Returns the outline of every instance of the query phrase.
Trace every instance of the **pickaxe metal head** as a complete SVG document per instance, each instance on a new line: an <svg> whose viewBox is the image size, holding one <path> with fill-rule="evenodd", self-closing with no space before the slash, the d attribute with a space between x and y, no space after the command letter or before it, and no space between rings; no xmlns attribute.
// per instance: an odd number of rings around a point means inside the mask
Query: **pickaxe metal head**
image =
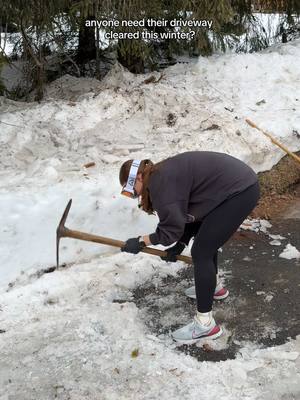
<svg viewBox="0 0 300 400"><path fill-rule="evenodd" d="M59 248L60 238L65 236L66 229L65 227L65 223L70 209L72 204L72 199L70 199L66 207L59 224L56 231L56 255L57 269L59 266Z"/></svg>

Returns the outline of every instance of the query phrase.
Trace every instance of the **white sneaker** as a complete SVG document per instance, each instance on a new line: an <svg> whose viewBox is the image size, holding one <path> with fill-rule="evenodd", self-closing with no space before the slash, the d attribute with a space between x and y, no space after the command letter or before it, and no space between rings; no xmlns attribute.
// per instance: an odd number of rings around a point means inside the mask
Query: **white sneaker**
<svg viewBox="0 0 300 400"><path fill-rule="evenodd" d="M214 300L222 300L228 297L229 293L228 289L223 287L222 283L220 282L218 282L214 294ZM189 287L191 288L186 289L184 293L185 293L187 297L194 299L196 299L196 297L195 286Z"/></svg>
<svg viewBox="0 0 300 400"><path fill-rule="evenodd" d="M205 325L201 324L196 315L192 322L185 326L175 331L171 334L174 340L181 343L186 344L191 344L195 343L201 339L206 337L211 339L215 339L222 334L222 330L220 326L216 325L215 321L212 317L209 325Z"/></svg>

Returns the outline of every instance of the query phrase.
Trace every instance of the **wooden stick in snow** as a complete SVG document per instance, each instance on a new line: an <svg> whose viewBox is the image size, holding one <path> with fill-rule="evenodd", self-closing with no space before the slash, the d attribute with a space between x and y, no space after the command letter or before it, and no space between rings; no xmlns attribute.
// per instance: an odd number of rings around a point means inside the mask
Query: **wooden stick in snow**
<svg viewBox="0 0 300 400"><path fill-rule="evenodd" d="M279 147L289 155L300 165L300 157L296 155L296 154L292 152L285 146L275 139L272 135L258 127L257 125L250 120L248 119L244 120L252 127L260 131L261 132L270 139L272 143L273 143Z"/></svg>

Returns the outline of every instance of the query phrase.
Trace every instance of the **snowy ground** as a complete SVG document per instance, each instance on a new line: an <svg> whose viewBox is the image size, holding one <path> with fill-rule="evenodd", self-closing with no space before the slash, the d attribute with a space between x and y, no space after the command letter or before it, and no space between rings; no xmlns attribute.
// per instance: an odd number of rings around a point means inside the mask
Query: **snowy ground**
<svg viewBox="0 0 300 400"><path fill-rule="evenodd" d="M74 199L67 223L67 227L121 240L153 231L157 218L143 215L133 202L119 196L118 170L122 162L129 158L150 158L156 161L182 151L195 149L223 151L246 161L257 171L269 170L284 154L262 135L245 124L244 119L249 118L263 128L267 129L294 152L300 149L299 93L300 89L300 40L256 54L216 56L193 63L177 65L166 70L158 83L144 83L151 74L135 76L123 70L117 65L100 85L84 79L65 77L49 86L45 102L26 104L0 99L0 166L0 227L1 283L0 306L0 399L151 399L162 398L211 399L221 396L225 399L291 399L300 397L300 337L274 349L259 349L255 343L247 343L236 359L217 363L199 362L191 357L177 352L169 337L150 336L135 304L131 301L133 289L151 279L159 285L163 278L174 275L183 268L182 264L166 264L157 258L144 255L133 256L120 253L117 249L63 238L61 245L61 259L68 267L38 277L40 271L53 266L55 262L55 229L69 198ZM95 161L95 167L85 168L84 163Z"/></svg>

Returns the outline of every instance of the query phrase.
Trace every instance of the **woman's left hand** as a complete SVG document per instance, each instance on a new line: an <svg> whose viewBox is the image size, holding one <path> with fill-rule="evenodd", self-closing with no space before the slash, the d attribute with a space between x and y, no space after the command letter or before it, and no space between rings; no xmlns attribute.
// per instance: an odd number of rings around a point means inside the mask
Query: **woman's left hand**
<svg viewBox="0 0 300 400"><path fill-rule="evenodd" d="M140 236L136 238L131 238L126 241L125 244L121 249L122 252L126 252L134 254L138 254L145 246L145 242L140 240L141 237Z"/></svg>
<svg viewBox="0 0 300 400"><path fill-rule="evenodd" d="M182 253L186 246L185 243L183 243L179 241L173 246L165 250L167 254L166 256L161 256L160 258L165 261L170 262L176 262L177 260L177 255L179 255Z"/></svg>

